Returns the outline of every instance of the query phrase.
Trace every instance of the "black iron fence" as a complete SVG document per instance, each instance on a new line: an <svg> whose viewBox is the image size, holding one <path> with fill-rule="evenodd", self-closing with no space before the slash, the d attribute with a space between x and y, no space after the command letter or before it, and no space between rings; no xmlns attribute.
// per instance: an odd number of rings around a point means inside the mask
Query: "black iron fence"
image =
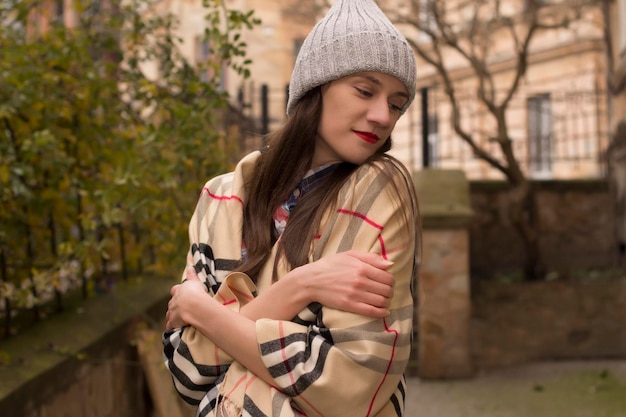
<svg viewBox="0 0 626 417"><path fill-rule="evenodd" d="M539 92L528 91L515 95L506 112L507 129L518 162L530 177L573 178L597 177L606 175L606 150L609 144L607 91L597 89ZM416 100L412 110L415 122L414 131L421 147L421 166L450 167L464 169L470 176L481 178L493 176L495 172L476 156L466 142L452 130L450 100L440 88L421 89L421 100ZM461 115L461 127L484 149L498 159L503 160L499 146L493 139L496 129L495 120L481 103L475 91L460 91L457 96Z"/></svg>
<svg viewBox="0 0 626 417"><path fill-rule="evenodd" d="M608 96L606 91L599 88L540 91L527 88L515 95L508 108L506 117L509 134L517 160L529 176L537 178L584 178L605 176L607 171L605 154L609 143L608 110ZM470 177L485 178L497 176L497 171L475 156L470 146L453 131L451 123L451 107L448 99L440 87L436 86L418 91L418 96L397 127L394 139L395 150L413 170L427 166L464 169ZM257 121L260 134L266 133L283 121L288 87L271 88L266 84L250 84L240 90L236 104L244 114ZM492 139L495 135L496 128L494 120L480 101L475 90L457 91L457 97L462 116L461 125L481 147L497 158L503 159L499 146ZM251 141L251 148L256 147L261 141Z"/></svg>

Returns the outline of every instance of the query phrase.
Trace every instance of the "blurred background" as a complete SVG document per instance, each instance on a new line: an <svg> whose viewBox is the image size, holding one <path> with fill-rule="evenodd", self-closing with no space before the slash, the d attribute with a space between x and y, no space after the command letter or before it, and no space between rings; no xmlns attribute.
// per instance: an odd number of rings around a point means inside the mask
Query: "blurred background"
<svg viewBox="0 0 626 417"><path fill-rule="evenodd" d="M161 358L160 338L170 287L180 279L187 250L187 224L204 181L231 168L243 155L264 145L264 135L284 121L289 79L299 48L307 34L332 3L324 0L127 0L0 0L0 416L178 416L194 412L177 401ZM412 172L422 212L423 256L415 300L414 354L408 368L407 416L626 416L626 17L626 0L381 0L377 2L408 39L418 59L417 99L395 127L393 153Z"/></svg>

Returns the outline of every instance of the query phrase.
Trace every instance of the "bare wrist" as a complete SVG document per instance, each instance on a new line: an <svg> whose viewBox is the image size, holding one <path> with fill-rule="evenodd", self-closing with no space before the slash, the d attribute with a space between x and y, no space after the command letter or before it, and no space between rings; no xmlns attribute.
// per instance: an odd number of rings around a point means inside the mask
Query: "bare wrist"
<svg viewBox="0 0 626 417"><path fill-rule="evenodd" d="M210 309L214 308L213 302L214 304L216 301L206 293L198 294L198 295L192 299L191 306L188 310L188 317L184 318L186 323L187 323L193 327L199 328L197 327L201 325L199 317L203 317L205 321L207 317L211 317Z"/></svg>
<svg viewBox="0 0 626 417"><path fill-rule="evenodd" d="M289 281L289 294L293 294L294 300L295 302L304 307L315 301L315 299L311 285L306 272L306 264L291 271L285 276Z"/></svg>

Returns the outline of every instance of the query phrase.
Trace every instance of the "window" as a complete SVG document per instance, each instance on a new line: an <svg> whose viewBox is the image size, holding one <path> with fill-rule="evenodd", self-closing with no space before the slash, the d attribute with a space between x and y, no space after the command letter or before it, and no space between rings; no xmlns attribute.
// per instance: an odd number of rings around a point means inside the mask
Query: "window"
<svg viewBox="0 0 626 417"><path fill-rule="evenodd" d="M419 0L419 8L418 12L419 26L421 29L430 31L431 32L437 32L437 24L435 21L432 10L433 5L429 4L434 0ZM422 31L419 36L419 42L426 43L432 41L429 35Z"/></svg>
<svg viewBox="0 0 626 417"><path fill-rule="evenodd" d="M551 104L549 94L545 94L529 98L527 103L528 117L528 155L530 175L534 177L547 177L551 176L552 168L552 148L551 139L552 123Z"/></svg>
<svg viewBox="0 0 626 417"><path fill-rule="evenodd" d="M206 82L210 82L215 80L219 82L217 88L221 91L226 91L227 87L227 67L223 65L221 66L218 74L217 75L215 69L211 66L209 61L212 59L212 53L210 41L205 36L196 36L196 53L195 62L200 71L199 76L201 81Z"/></svg>
<svg viewBox="0 0 626 417"><path fill-rule="evenodd" d="M196 44L195 63L200 71L199 75L202 82L208 82L210 78L210 74L208 68L205 67L211 55L210 45L208 40L203 36L196 36Z"/></svg>
<svg viewBox="0 0 626 417"><path fill-rule="evenodd" d="M429 115L428 120L427 144L428 158L429 165L434 167L438 166L439 160L439 145L438 118L436 114L434 115Z"/></svg>
<svg viewBox="0 0 626 417"><path fill-rule="evenodd" d="M52 21L61 24L64 22L64 15L65 9L64 0L55 0L53 4L52 17Z"/></svg>

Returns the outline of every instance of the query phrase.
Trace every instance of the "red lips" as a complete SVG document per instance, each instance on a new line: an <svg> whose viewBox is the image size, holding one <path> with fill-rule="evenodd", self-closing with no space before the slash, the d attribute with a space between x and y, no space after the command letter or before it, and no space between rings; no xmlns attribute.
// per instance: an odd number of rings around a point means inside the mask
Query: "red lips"
<svg viewBox="0 0 626 417"><path fill-rule="evenodd" d="M368 132L356 131L353 132L359 137L365 141L369 143L376 143L379 139L379 138L376 134Z"/></svg>

